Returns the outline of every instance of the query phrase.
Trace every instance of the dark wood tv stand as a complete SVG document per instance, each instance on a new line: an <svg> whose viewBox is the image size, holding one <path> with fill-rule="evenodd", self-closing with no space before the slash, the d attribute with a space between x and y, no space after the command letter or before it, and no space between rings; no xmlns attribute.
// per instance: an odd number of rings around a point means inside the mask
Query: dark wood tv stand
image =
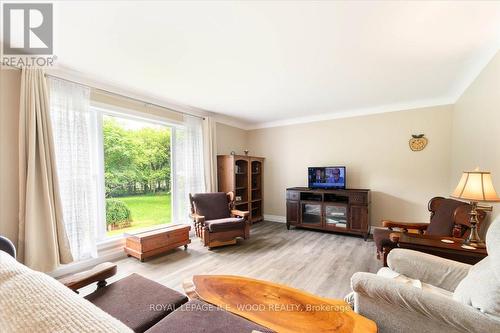
<svg viewBox="0 0 500 333"><path fill-rule="evenodd" d="M286 189L286 225L289 230L291 225L296 227L338 232L352 234L361 235L366 239L368 238L370 229L369 217L370 197L370 190L364 189L356 189L334 190L312 189L301 187L295 187Z"/></svg>

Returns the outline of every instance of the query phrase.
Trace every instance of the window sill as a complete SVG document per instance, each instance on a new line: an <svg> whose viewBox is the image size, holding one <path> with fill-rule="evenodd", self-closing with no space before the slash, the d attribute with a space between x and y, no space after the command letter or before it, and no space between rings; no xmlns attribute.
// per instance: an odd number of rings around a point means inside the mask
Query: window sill
<svg viewBox="0 0 500 333"><path fill-rule="evenodd" d="M125 236L118 236L118 237L104 241L98 242L97 247L98 254L97 258L92 258L83 260L60 266L60 267L53 271L47 274L55 278L61 277L68 274L71 274L94 267L94 266L104 262L110 261L114 261L127 257L123 249L125 242Z"/></svg>
<svg viewBox="0 0 500 333"><path fill-rule="evenodd" d="M103 248L104 249L105 249L118 244L124 243L125 238L126 238L124 234L120 235L118 235L110 237L107 237L97 241L97 248L99 254Z"/></svg>

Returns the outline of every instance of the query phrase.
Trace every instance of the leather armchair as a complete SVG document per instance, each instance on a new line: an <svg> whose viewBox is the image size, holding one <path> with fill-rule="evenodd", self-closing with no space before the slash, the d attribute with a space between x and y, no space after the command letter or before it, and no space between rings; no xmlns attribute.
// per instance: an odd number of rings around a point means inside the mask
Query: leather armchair
<svg viewBox="0 0 500 333"><path fill-rule="evenodd" d="M250 225L248 220L249 212L234 209L234 201L235 197L233 192L223 193L225 192L216 192L214 193L201 193L190 195L191 211L191 216L193 219L196 236L202 239L204 246L211 248L226 245L235 244L238 237L245 239L249 239Z"/></svg>
<svg viewBox="0 0 500 333"><path fill-rule="evenodd" d="M398 222L387 220L382 221L383 228L378 228L374 229L373 236L377 249L377 258L383 261L384 266L387 266L387 256L392 249L397 247L400 233L414 233L418 235L430 235L463 238L467 237L470 227L469 219L470 205L464 202L452 199L448 199L443 197L433 197L428 204L428 209L430 213L430 223L418 223ZM479 228L486 215L483 210L478 210Z"/></svg>

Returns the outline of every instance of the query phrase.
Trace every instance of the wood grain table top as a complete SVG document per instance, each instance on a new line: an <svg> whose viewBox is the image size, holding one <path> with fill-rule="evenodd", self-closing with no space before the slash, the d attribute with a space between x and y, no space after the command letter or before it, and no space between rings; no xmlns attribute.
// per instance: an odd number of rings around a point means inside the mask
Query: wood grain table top
<svg viewBox="0 0 500 333"><path fill-rule="evenodd" d="M192 279L184 282L184 289L190 298L197 298L222 308L249 320L279 332L314 332L365 333L378 332L375 322L355 313L345 301L319 297L315 295L283 285L265 281L238 276L224 275L194 275Z"/></svg>
<svg viewBox="0 0 500 333"><path fill-rule="evenodd" d="M182 231L190 231L191 227L190 225L182 224L174 224L172 225L168 225L164 227L158 228L156 228L152 230L148 230L140 232L132 233L124 233L124 234L127 238L131 238L139 240L141 239L145 239L158 236L158 235L166 233L172 233Z"/></svg>

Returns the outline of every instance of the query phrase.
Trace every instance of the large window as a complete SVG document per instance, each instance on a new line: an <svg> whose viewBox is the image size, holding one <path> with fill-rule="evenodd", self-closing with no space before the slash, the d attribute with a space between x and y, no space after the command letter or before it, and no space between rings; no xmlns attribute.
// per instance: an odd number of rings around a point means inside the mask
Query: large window
<svg viewBox="0 0 500 333"><path fill-rule="evenodd" d="M109 237L156 227L172 222L172 137L175 132L173 127L151 119L135 117L125 113L112 112L100 109L95 109L99 126L97 132L98 140L102 154L101 190L104 201L103 205L105 225L99 227L101 238Z"/></svg>
<svg viewBox="0 0 500 333"><path fill-rule="evenodd" d="M106 224L108 236L150 227L171 222L171 131L170 127L118 116L103 115L102 124L104 156L104 179L106 203Z"/></svg>
<svg viewBox="0 0 500 333"><path fill-rule="evenodd" d="M203 148L203 118L184 114L175 121L150 112L139 112L105 104L91 103L90 88L63 80L49 79L51 94L50 110L58 181L59 195L61 199L63 220L74 260L80 260L98 256L98 243L106 239L121 236L124 232L135 233L142 230L160 227L169 223L190 223L188 194L205 191Z"/></svg>

